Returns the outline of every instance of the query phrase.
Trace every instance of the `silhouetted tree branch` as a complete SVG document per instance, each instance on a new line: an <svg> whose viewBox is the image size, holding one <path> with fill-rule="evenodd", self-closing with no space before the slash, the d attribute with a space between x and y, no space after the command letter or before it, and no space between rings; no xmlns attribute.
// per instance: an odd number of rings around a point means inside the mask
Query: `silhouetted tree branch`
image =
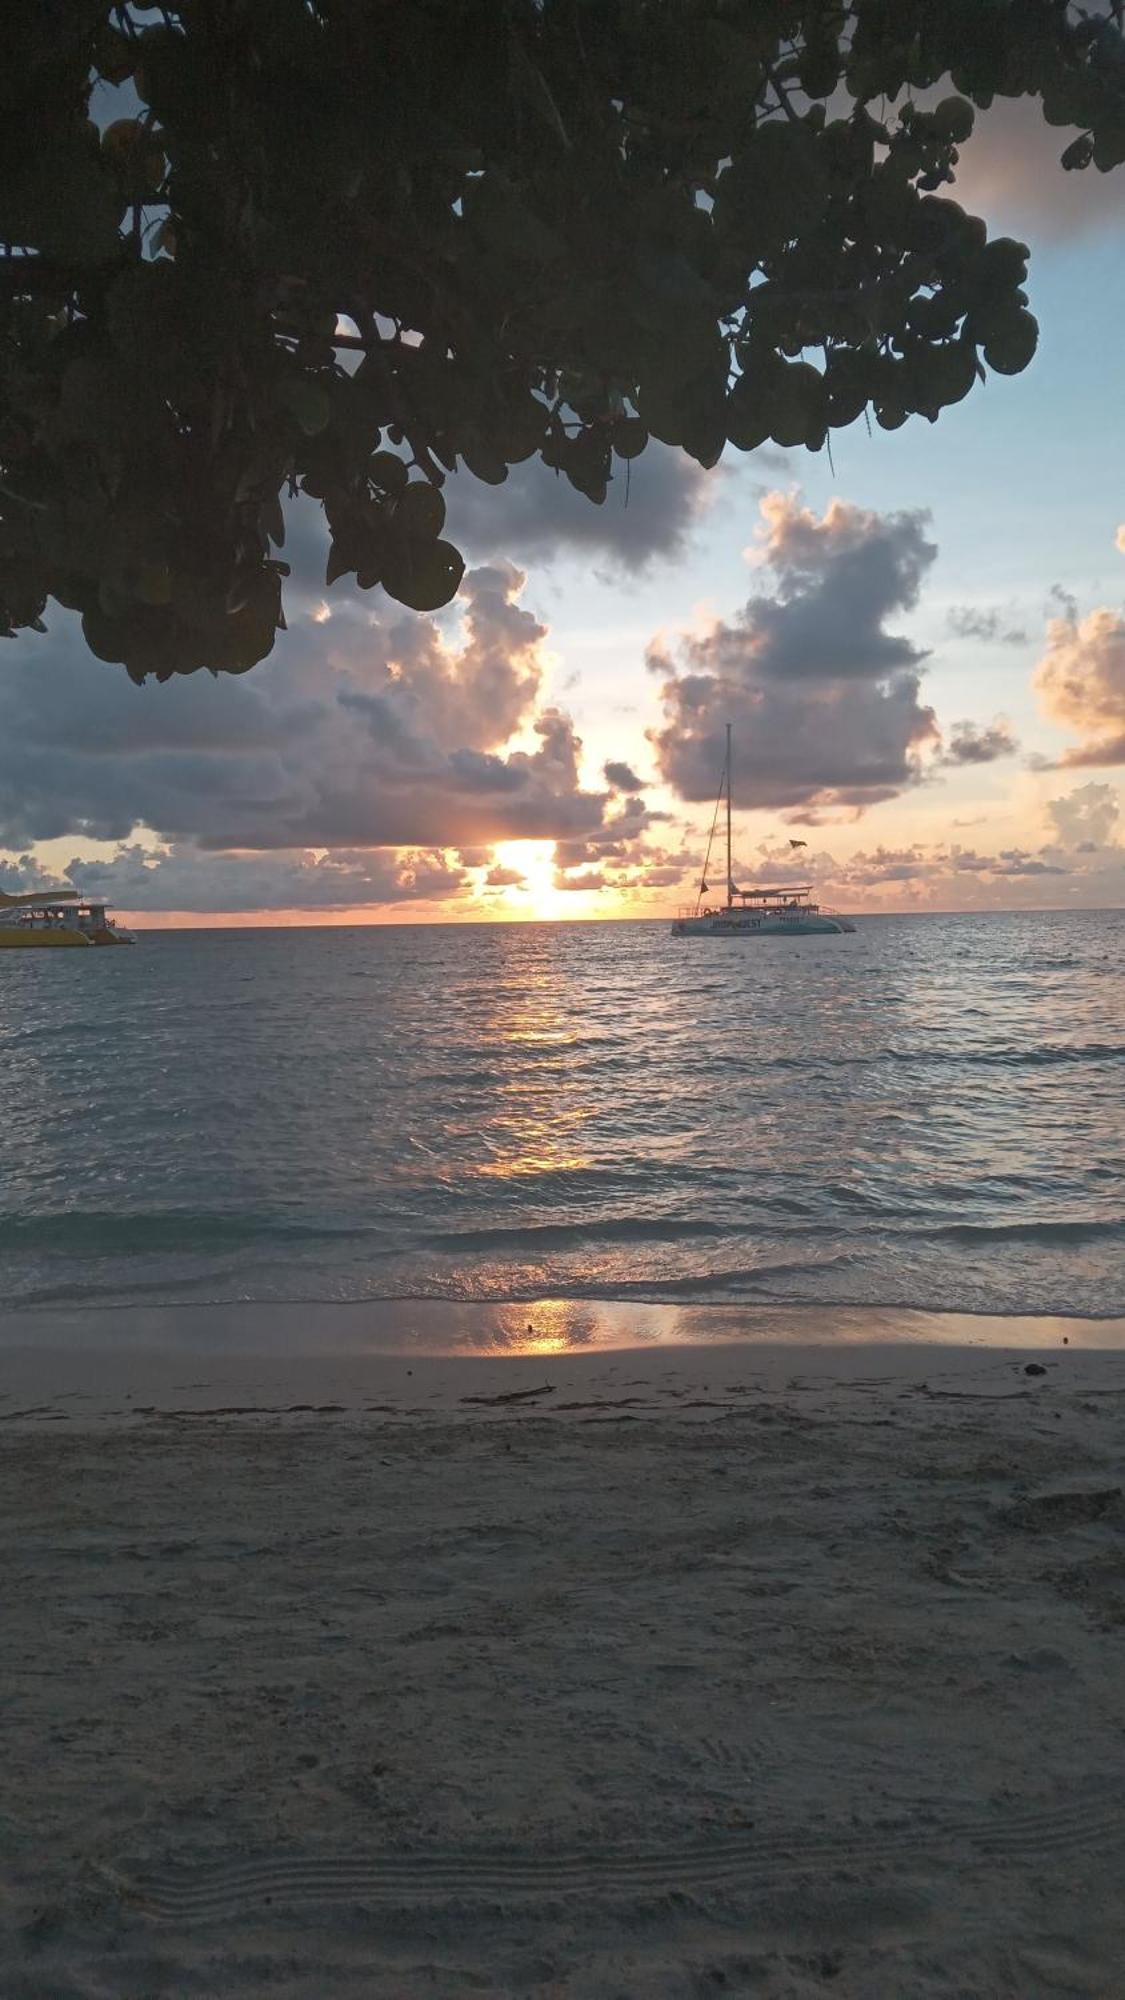
<svg viewBox="0 0 1125 2000"><path fill-rule="evenodd" d="M79 0L48 9L23 0L11 17L0 89L0 526L0 632L39 625L49 595L80 612L90 649L133 674L245 670L269 652L281 619L282 490L322 503L333 535L328 571L432 610L456 592L464 564L444 533L443 475L459 466L491 484L536 453L594 503L652 435L712 466L727 445L822 448L831 430L870 413L883 428L937 415L987 374L1021 371L1036 351L1024 245L995 239L947 193L976 113L999 96L1033 95L1049 123L1074 129L1062 165L1107 171L1125 159L1125 44L1119 0L1095 18L1067 0L476 0L193 0L157 9ZM107 84L122 87L122 115L91 124Z"/></svg>

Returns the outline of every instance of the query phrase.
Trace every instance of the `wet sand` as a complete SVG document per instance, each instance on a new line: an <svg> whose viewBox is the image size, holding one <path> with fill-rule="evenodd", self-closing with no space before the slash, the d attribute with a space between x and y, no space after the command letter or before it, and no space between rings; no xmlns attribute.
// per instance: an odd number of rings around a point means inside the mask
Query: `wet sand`
<svg viewBox="0 0 1125 2000"><path fill-rule="evenodd" d="M1125 1802L1125 1351L1079 1347L1057 1331L1034 1348L770 1343L469 1355L273 1352L0 1346L3 1631L0 1637L0 1989L8 2000L175 1996L682 1996L725 1991L780 1996L1116 1994L1125 1957Z"/></svg>
<svg viewBox="0 0 1125 2000"><path fill-rule="evenodd" d="M211 1359L256 1353L282 1359L397 1356L487 1357L545 1353L595 1354L607 1349L715 1348L730 1344L758 1348L910 1345L1007 1348L1062 1346L1125 1349L1125 1318L923 1312L900 1307L719 1304L545 1298L519 1303L428 1298L409 1300L243 1302L36 1308L0 1312L0 1353L25 1347L32 1356L56 1349L71 1355L116 1351Z"/></svg>

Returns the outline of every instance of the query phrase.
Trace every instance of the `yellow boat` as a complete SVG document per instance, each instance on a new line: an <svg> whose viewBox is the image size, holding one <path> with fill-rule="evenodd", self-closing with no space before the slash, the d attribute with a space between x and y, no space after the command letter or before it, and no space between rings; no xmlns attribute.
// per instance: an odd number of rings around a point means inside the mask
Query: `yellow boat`
<svg viewBox="0 0 1125 2000"><path fill-rule="evenodd" d="M0 890L0 949L80 948L131 944L136 941L130 932L112 922L103 903L81 899L76 890L54 890L47 896L41 893L9 895Z"/></svg>

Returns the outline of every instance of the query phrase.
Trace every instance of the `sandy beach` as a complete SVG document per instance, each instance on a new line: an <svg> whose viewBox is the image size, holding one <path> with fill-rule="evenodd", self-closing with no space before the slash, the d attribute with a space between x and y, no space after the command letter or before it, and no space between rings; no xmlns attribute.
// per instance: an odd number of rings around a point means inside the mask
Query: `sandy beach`
<svg viewBox="0 0 1125 2000"><path fill-rule="evenodd" d="M695 1996L1116 1995L1124 1990L1125 1351L728 1343L720 1347L448 1359L420 1356L256 1357L8 1348L0 1357L3 1603L0 1985L7 2000L178 2000L178 1996Z"/></svg>

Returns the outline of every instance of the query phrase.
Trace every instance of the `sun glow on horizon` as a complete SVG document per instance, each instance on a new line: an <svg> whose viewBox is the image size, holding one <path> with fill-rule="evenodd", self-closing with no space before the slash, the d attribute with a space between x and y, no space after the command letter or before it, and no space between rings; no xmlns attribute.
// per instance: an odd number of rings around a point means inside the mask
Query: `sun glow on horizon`
<svg viewBox="0 0 1125 2000"><path fill-rule="evenodd" d="M493 865L520 875L523 880L488 889L483 875L481 879L481 900L492 920L563 922L618 918L646 913L633 895L609 882L599 887L559 887L556 843L552 840L515 840L501 841L493 849Z"/></svg>
<svg viewBox="0 0 1125 2000"><path fill-rule="evenodd" d="M494 849L495 865L517 873L523 878L520 882L502 885L496 901L531 919L550 920L559 917L571 895L555 886L555 842L551 840L511 840L498 843Z"/></svg>

